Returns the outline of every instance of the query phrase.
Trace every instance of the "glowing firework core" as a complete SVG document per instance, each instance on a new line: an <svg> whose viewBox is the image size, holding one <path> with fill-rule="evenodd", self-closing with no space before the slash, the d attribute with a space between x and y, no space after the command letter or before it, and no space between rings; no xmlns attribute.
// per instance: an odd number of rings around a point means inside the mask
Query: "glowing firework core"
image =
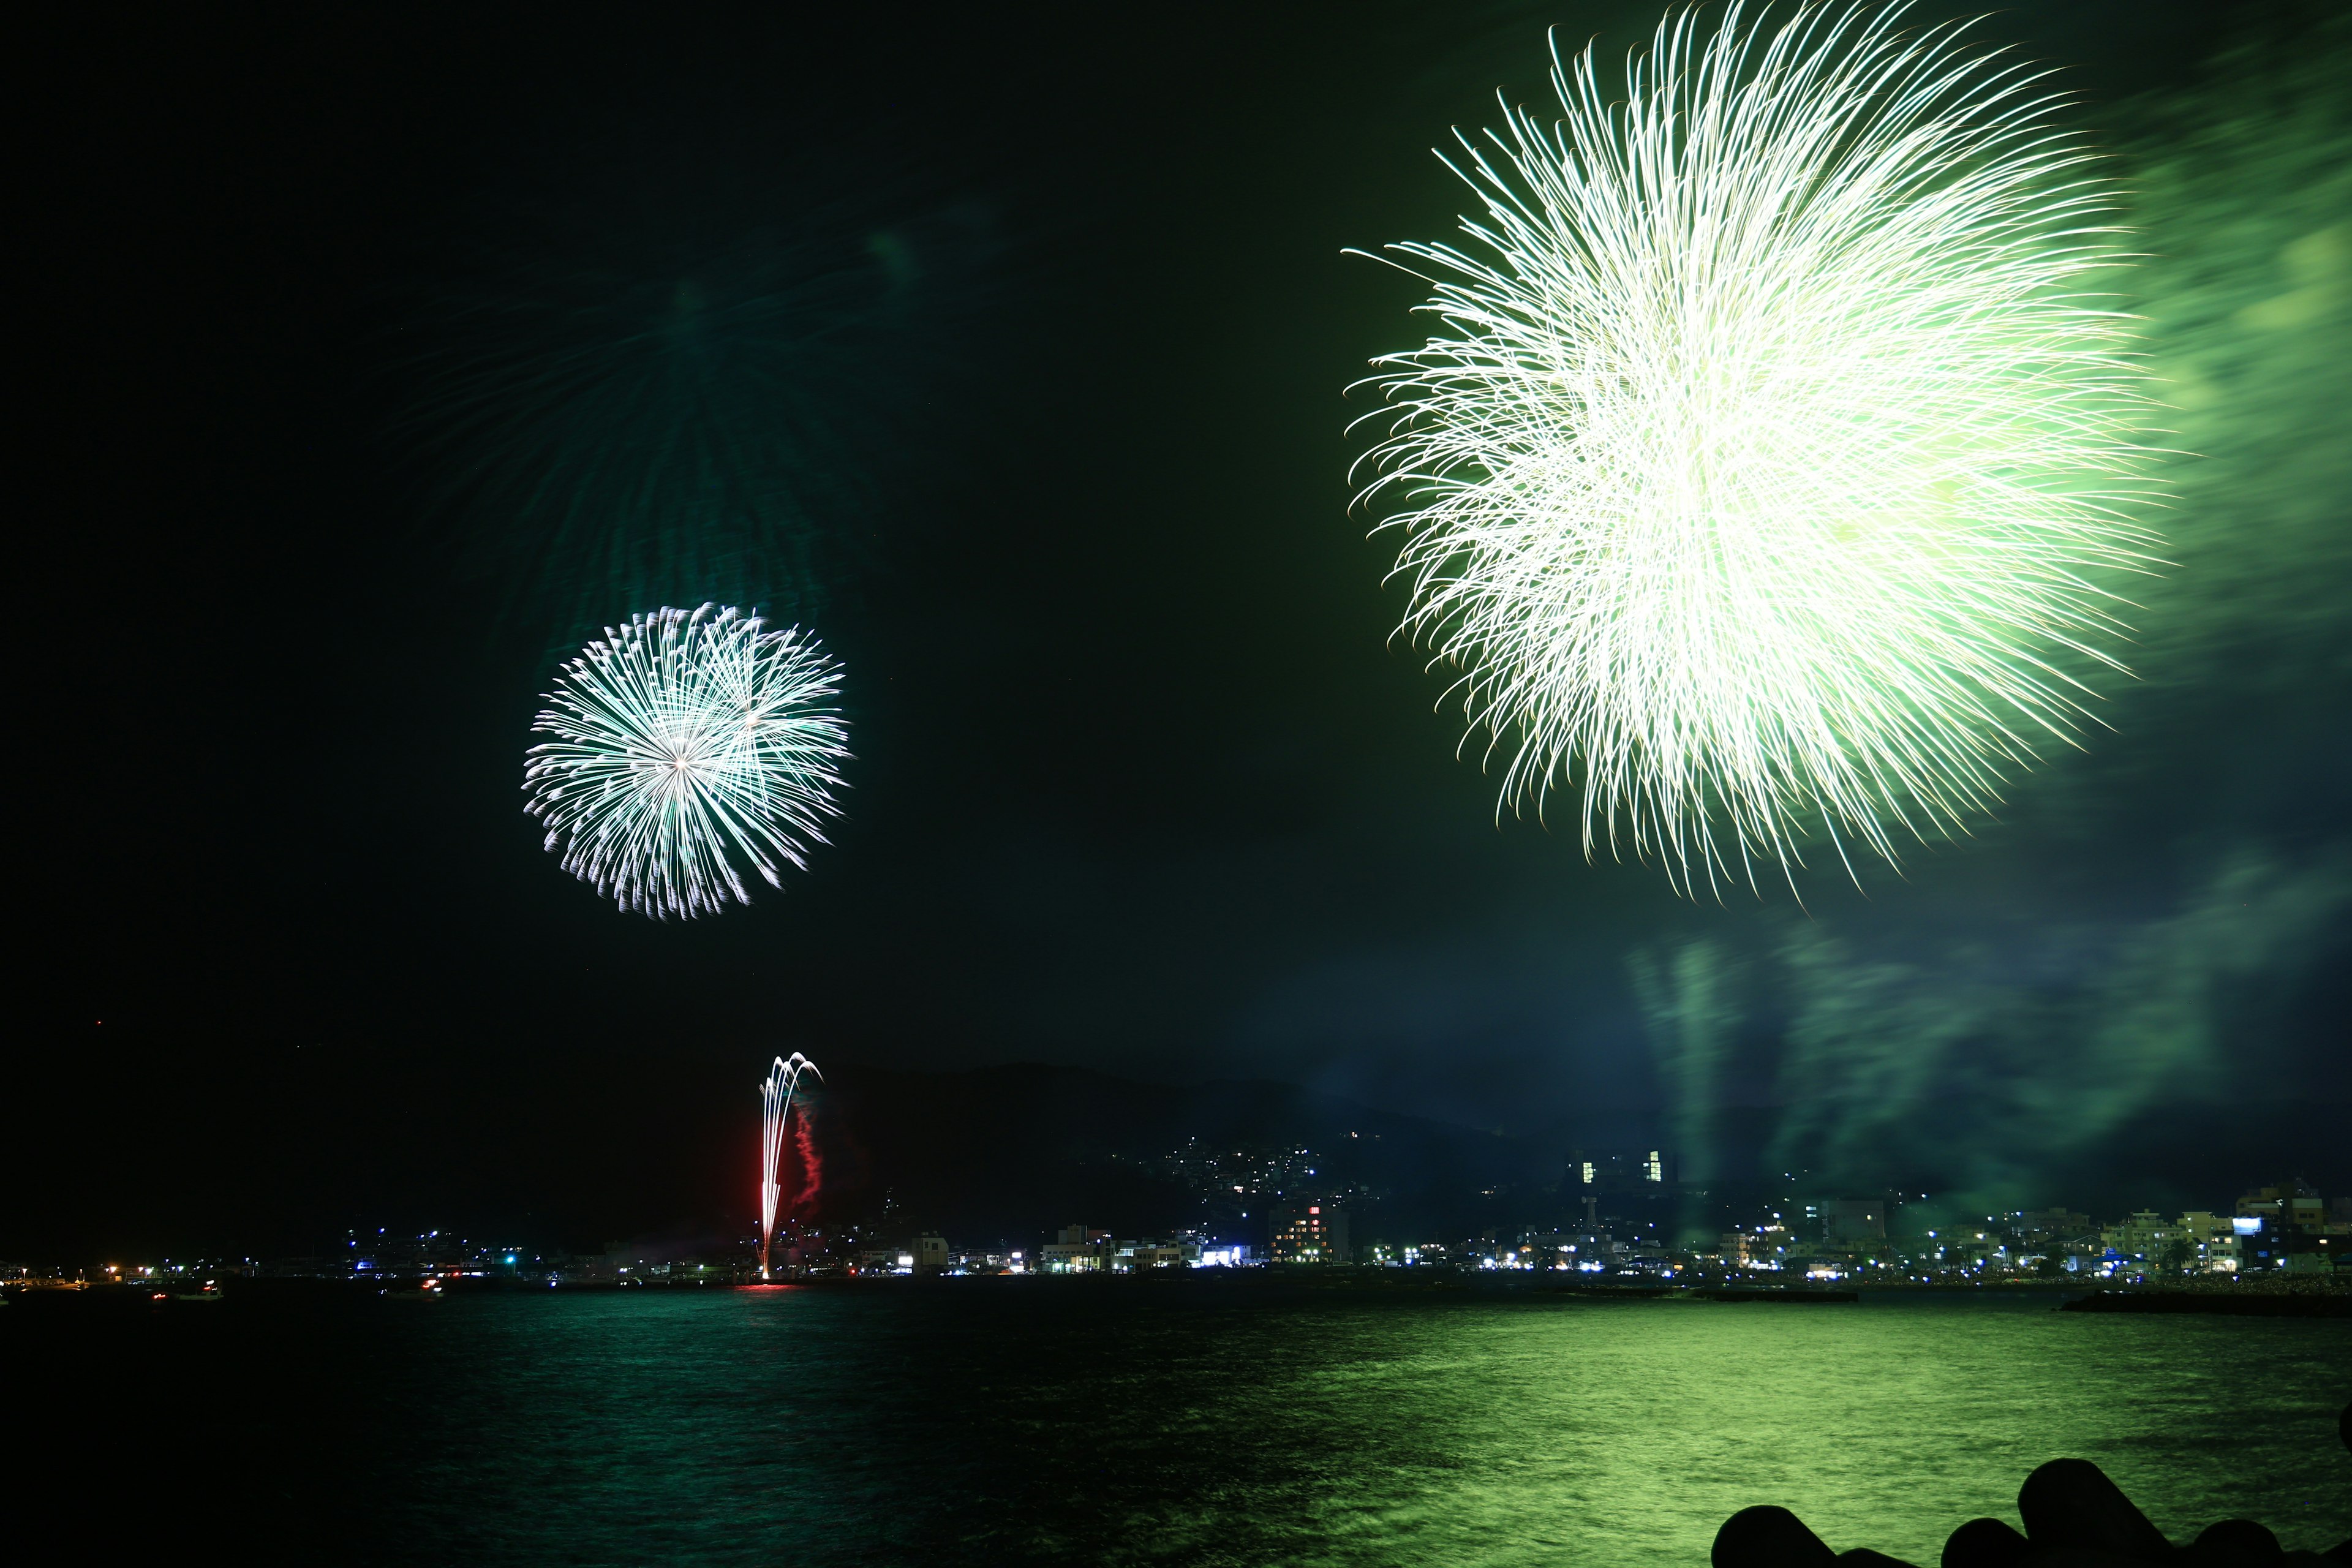
<svg viewBox="0 0 2352 1568"><path fill-rule="evenodd" d="M1414 589L1405 626L1463 672L1451 693L1508 760L1503 800L1523 805L1581 778L1584 842L1659 852L1678 888L1802 864L1798 842L1816 832L1893 861L1895 834L1947 836L1997 800L2006 769L2031 765L2042 736L2071 742L2089 694L2053 661L2074 655L2115 667L2092 643L2119 626L2084 569L2145 570L2147 534L2125 518L2141 454L2131 439L2147 405L2121 319L2084 302L2084 274L2116 262L2096 226L2109 202L2027 72L1959 53L1950 26L1897 33L1904 12L1803 7L1769 36L1732 5L1711 35L1693 11L1667 18L1616 103L1597 85L1591 51L1552 73L1566 121L1549 128L1520 109L1452 164L1486 208L1463 223L1471 247L1412 243L1391 248L1434 282L1439 335L1376 362L1394 417L1371 489L1406 498L1398 571Z"/></svg>
<svg viewBox="0 0 2352 1568"><path fill-rule="evenodd" d="M803 1054L796 1052L788 1059L777 1058L761 1086L763 1110L762 1162L760 1188L761 1201L760 1261L761 1279L770 1278L770 1249L776 1224L781 1191L781 1164L789 1114L799 1078L804 1072L815 1074L822 1082L822 1075Z"/></svg>

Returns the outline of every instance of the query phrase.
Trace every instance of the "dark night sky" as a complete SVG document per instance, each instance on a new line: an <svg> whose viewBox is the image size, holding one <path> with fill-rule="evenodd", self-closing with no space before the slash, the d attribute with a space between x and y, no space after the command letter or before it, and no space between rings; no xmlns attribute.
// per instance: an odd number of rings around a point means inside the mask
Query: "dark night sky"
<svg viewBox="0 0 2352 1568"><path fill-rule="evenodd" d="M719 13L353 7L267 27L163 11L53 36L19 234L32 252L29 485L11 509L37 629L31 727L64 763L26 770L32 1020L10 1049L9 1147L37 1207L0 1247L202 1233L234 1242L236 1211L178 1230L125 1216L235 1143L242 1169L299 1184L344 1155L283 1126L304 1052L336 1058L394 1207L411 1130L437 1160L499 1128L550 1159L596 1161L667 1062L740 1060L746 1087L770 1048L908 1068L1046 1059L1161 1080L1264 1076L1520 1133L1708 1143L1722 1168L1794 1161L2048 1201L2217 1200L2284 1169L2346 1183L2352 897L2346 706L2344 408L2294 380L2348 331L2317 193L2280 174L2316 132L2263 93L2196 153L2186 122L2219 123L2209 59L2252 39L2238 81L2288 68L2296 8L2032 0L1987 27L2065 66L2110 142L2187 159L2189 195L2275 180L2270 209L2171 219L2200 249L2166 286L2284 297L2312 267L2317 306L2275 349L2210 310L2176 340L2291 410L2185 438L2212 465L2184 502L2183 574L2151 600L2143 682L2115 696L2116 735L2020 784L2008 818L1870 883L1692 907L1650 867L1584 863L1572 827L1505 819L1412 651L1386 641L1402 603L1349 498L1346 384L1412 333L1413 282L1341 250L1445 231L1461 203L1428 149L1492 100L1541 90L1543 26L1632 43L1655 12L1610 4ZM760 603L802 602L848 667L856 761L842 829L785 894L687 926L619 915L559 870L520 808L524 732L582 602L611 619L707 584L609 584L452 485L499 453L432 439L436 367L467 352L480 298L583 300L718 276L784 235L811 254L905 268L903 318L811 351L781 401L847 434L804 442L820 583L750 583ZM2228 535L2256 565L2197 576L2199 539ZM2227 441L2257 422L2303 468ZM260 1176L218 1202L272 1215Z"/></svg>

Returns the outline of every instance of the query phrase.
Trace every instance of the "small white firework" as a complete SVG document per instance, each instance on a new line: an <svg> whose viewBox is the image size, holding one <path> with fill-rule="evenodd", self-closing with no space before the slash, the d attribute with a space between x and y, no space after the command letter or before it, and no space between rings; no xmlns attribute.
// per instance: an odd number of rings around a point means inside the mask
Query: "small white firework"
<svg viewBox="0 0 2352 1568"><path fill-rule="evenodd" d="M1591 50L1552 73L1565 121L1548 127L1521 109L1450 163L1486 208L1463 225L1473 244L1391 247L1434 286L1439 335L1375 362L1392 421L1368 491L1398 494L1410 631L1463 672L1453 692L1507 763L1502 800L1519 807L1581 777L1584 843L1658 854L1679 890L1771 867L1791 877L1811 834L1895 861L1896 836L1947 836L1996 802L2007 769L2032 764L2043 740L2072 741L2090 693L2057 666L2072 654L2119 669L2095 645L2121 626L2088 572L2147 569L2136 432L2147 407L2126 321L2083 294L2086 273L2118 262L2100 217L2111 202L2031 71L1962 51L1954 26L1900 32L1903 11L1805 6L1769 33L1733 4L1710 33L1693 11L1669 16L1613 105L1597 84Z"/></svg>
<svg viewBox="0 0 2352 1568"><path fill-rule="evenodd" d="M563 868L627 909L666 919L719 912L726 896L750 902L733 859L739 854L780 888L780 862L805 869L805 845L824 842L820 823L837 813L830 793L841 785L835 765L847 757L845 725L831 702L839 690L839 666L801 630L766 631L761 618L707 604L691 612L666 607L608 631L565 666L532 730L555 738L530 748L526 772L527 810L546 824L548 849L562 847Z"/></svg>

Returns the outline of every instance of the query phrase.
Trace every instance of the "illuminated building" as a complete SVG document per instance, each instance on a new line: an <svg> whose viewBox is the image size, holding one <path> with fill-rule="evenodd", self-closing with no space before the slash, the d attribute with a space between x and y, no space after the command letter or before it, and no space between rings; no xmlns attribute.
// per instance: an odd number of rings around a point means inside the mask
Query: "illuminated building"
<svg viewBox="0 0 2352 1568"><path fill-rule="evenodd" d="M2242 1269L2284 1268L2297 1271L2326 1271L2334 1268L2336 1258L2352 1250L2352 1235L2329 1236L2326 1205L2315 1188L2298 1179L2250 1191L2237 1202L2233 1222Z"/></svg>
<svg viewBox="0 0 2352 1568"><path fill-rule="evenodd" d="M1350 1261L1347 1215L1334 1205L1318 1202L1295 1202L1283 1205L1276 1212L1271 1251L1276 1263L1328 1263Z"/></svg>
<svg viewBox="0 0 2352 1568"><path fill-rule="evenodd" d="M2274 1234L2323 1235L2326 1222L2326 1205L2316 1190L2300 1179L2248 1192L2237 1203L2235 1212L2238 1216L2265 1218L2265 1229Z"/></svg>
<svg viewBox="0 0 2352 1568"><path fill-rule="evenodd" d="M2166 1244L2177 1238L2177 1228L2166 1225L2155 1210L2143 1210L2133 1213L2127 1219L2101 1232L2107 1252L2126 1262L2142 1263L2158 1261Z"/></svg>
<svg viewBox="0 0 2352 1568"><path fill-rule="evenodd" d="M1062 1227L1055 1242L1040 1248L1039 1268L1045 1273L1075 1273L1108 1271L1114 1252L1109 1233L1092 1229L1081 1224Z"/></svg>
<svg viewBox="0 0 2352 1568"><path fill-rule="evenodd" d="M1180 1268L1195 1266L1202 1251L1196 1243L1163 1243L1147 1240L1121 1244L1116 1249L1112 1265L1116 1270L1125 1272L1168 1268Z"/></svg>
<svg viewBox="0 0 2352 1568"><path fill-rule="evenodd" d="M971 1250L950 1256L947 1261L947 1272L959 1275L980 1276L1021 1274L1029 1272L1024 1249L999 1249Z"/></svg>
<svg viewBox="0 0 2352 1568"><path fill-rule="evenodd" d="M1561 1191L1581 1205L1573 1220L1585 1231L1596 1232L1610 1225L1623 1236L1643 1231L1664 1245L1695 1231L1701 1236L1713 1232L1713 1215L1706 1184L1683 1181L1679 1156L1670 1149L1641 1148L1622 1151L1575 1150L1570 1153Z"/></svg>
<svg viewBox="0 0 2352 1568"><path fill-rule="evenodd" d="M1719 1238L1719 1255L1727 1266L1745 1269L1777 1270L1783 1267L1791 1237L1785 1226L1776 1224L1748 1232L1725 1232Z"/></svg>
<svg viewBox="0 0 2352 1568"><path fill-rule="evenodd" d="M1648 1208L1657 1200L1680 1189L1675 1177L1676 1158L1669 1152L1654 1149L1644 1152L1606 1152L1578 1149L1570 1152L1564 1189L1580 1198L1584 1211L1581 1217L1587 1228L1597 1227L1602 1218L1646 1218Z"/></svg>
<svg viewBox="0 0 2352 1568"><path fill-rule="evenodd" d="M2232 1219L2207 1211L2190 1211L2182 1215L2178 1222L2189 1256L2188 1266L2200 1272L2235 1272L2239 1267L2239 1245Z"/></svg>

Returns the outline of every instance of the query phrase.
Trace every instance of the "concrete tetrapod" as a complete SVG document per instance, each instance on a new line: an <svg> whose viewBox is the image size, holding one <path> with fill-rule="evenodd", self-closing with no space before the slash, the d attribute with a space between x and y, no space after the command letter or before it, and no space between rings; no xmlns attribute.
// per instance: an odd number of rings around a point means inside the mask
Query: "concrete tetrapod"
<svg viewBox="0 0 2352 1568"><path fill-rule="evenodd" d="M1963 1523L1947 1539L1939 1568L2125 1568L2137 1563L2170 1563L2181 1568L2285 1568L2291 1564L2352 1564L2352 1538L2326 1552L2286 1551L2270 1529L2250 1520L2227 1520L2207 1527L2186 1547L2172 1543L2095 1464L2080 1458L2060 1458L2042 1465L2027 1478L2017 1499L2023 1533L2001 1521L1984 1517ZM1724 1522L1710 1551L1713 1568L1828 1568L1831 1564L1911 1566L1866 1547L1836 1552L1788 1509L1766 1504L1739 1510ZM2339 1417L2339 1434L2352 1449L2352 1405Z"/></svg>

